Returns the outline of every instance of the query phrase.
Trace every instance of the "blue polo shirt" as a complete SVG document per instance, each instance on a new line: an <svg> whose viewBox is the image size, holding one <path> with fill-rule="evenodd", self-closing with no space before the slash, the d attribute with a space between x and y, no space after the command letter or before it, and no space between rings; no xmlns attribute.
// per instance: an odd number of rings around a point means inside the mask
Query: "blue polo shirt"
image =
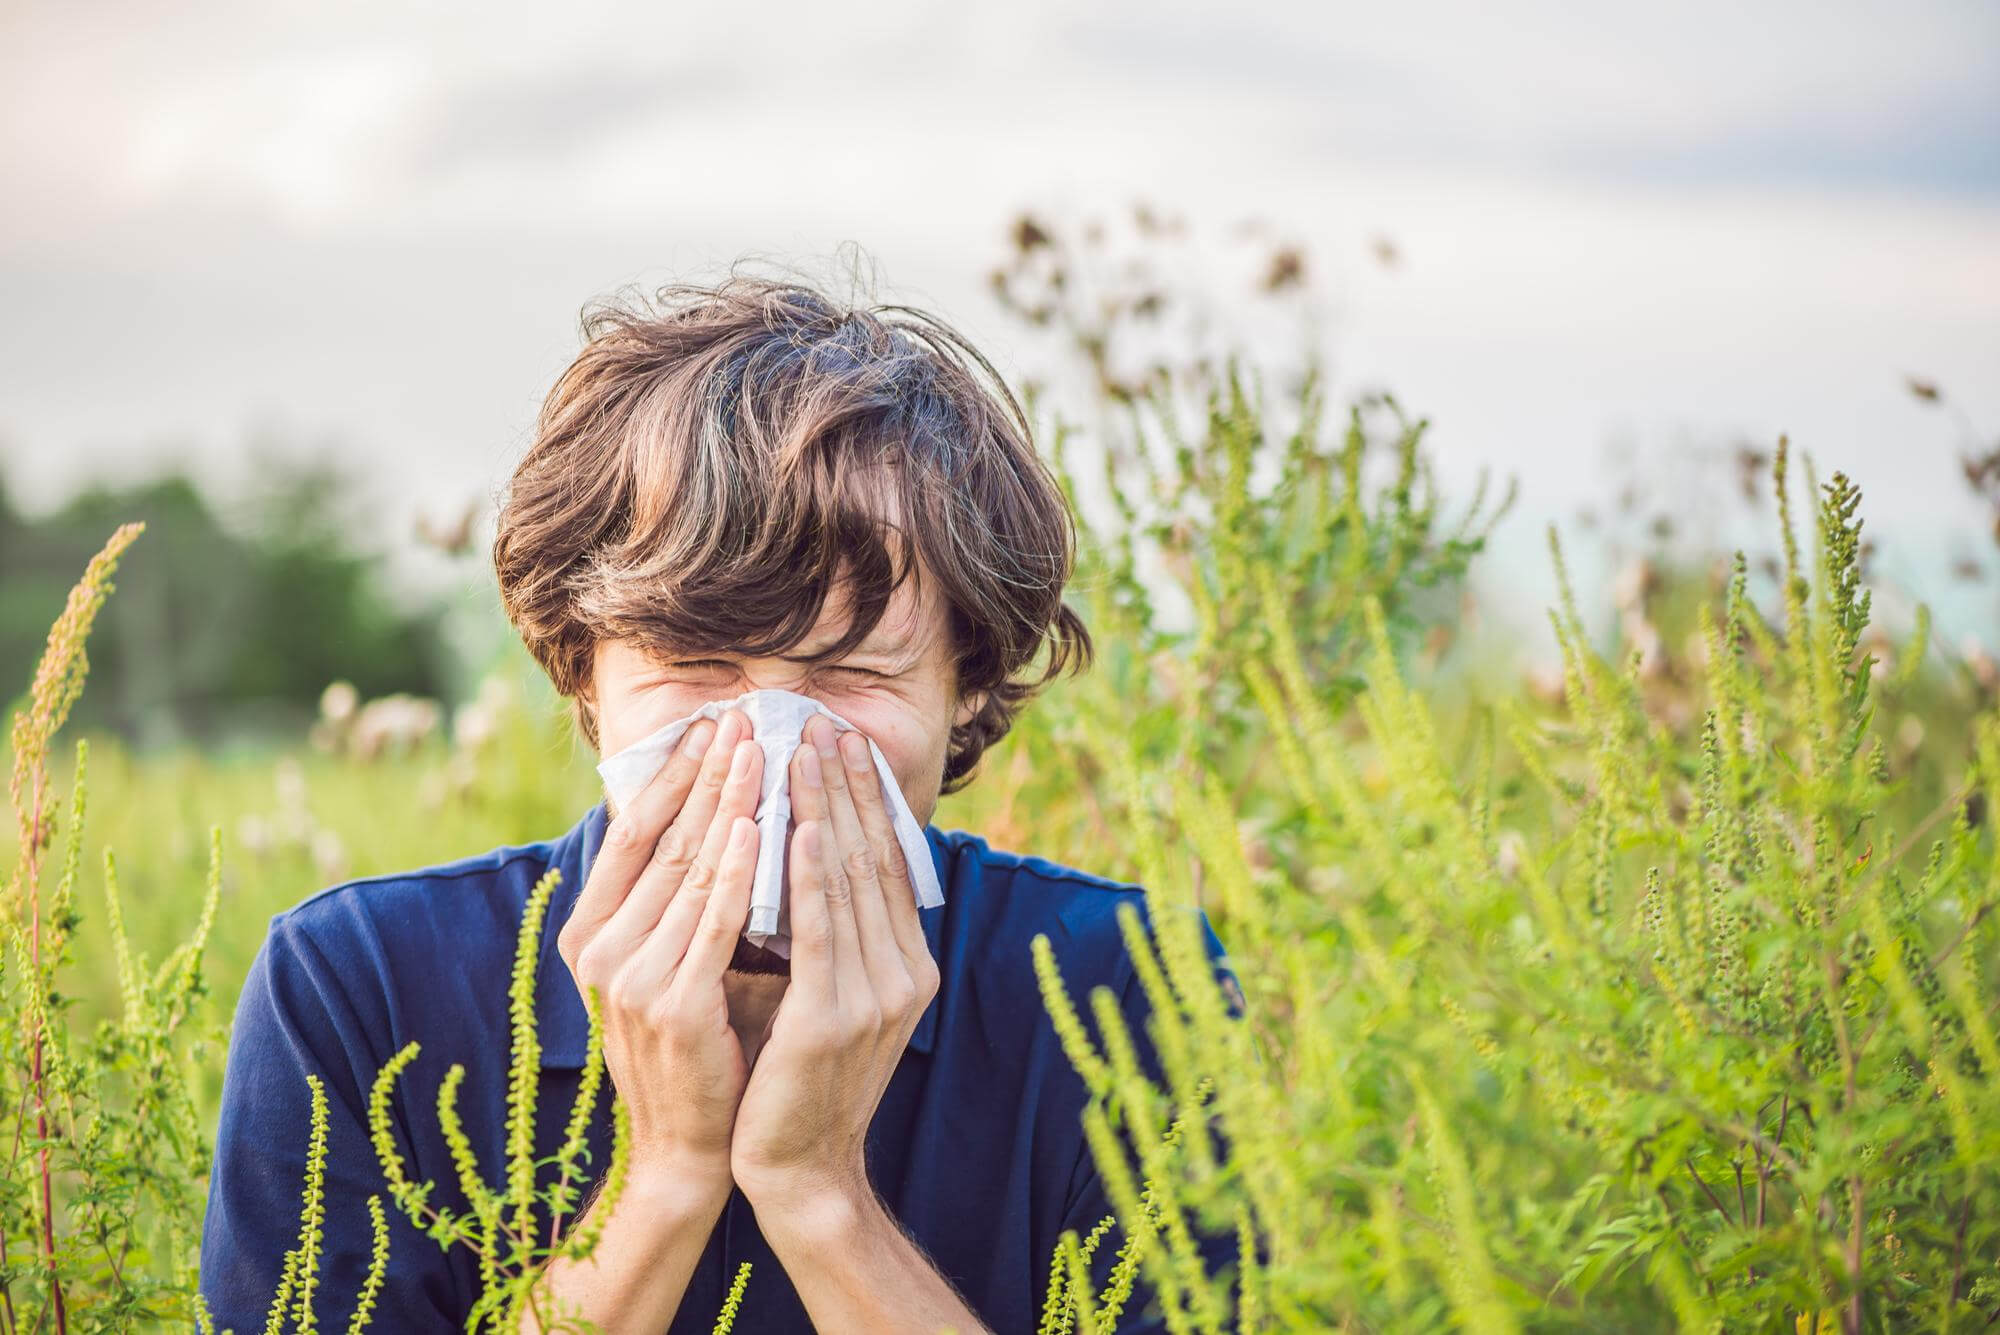
<svg viewBox="0 0 2000 1335"><path fill-rule="evenodd" d="M200 1288L220 1329L263 1330L287 1250L296 1246L310 1123L309 1072L322 1078L329 1107L324 1240L315 1300L319 1328L344 1331L368 1265L371 1233L365 1198L384 1187L365 1117L374 1075L409 1040L423 1045L396 1088L392 1124L411 1179L436 1182L432 1203L460 1212L466 1204L436 1113L438 1087L452 1063L466 1066L458 1107L488 1184L505 1174L509 980L525 900L548 867L562 872L540 934L536 989L540 1059L536 1157L552 1156L561 1142L586 1055L587 1013L555 943L601 843L607 817L601 802L566 834L411 873L369 878L329 888L274 916L241 994L228 1058L201 1250ZM1113 988L1151 1072L1160 1070L1144 1021L1149 1010L1115 920L1122 902L1149 911L1141 888L988 846L982 837L925 827L945 901L919 914L942 977L873 1118L865 1148L871 1181L890 1212L980 1316L999 1333L1036 1329L1059 1234L1068 1227L1084 1237L1111 1209L1080 1129L1085 1090L1062 1051L1037 989L1029 942L1044 932L1082 1013L1093 986ZM746 1333L811 1331L805 1309L740 1191L731 1191L669 1332L709 1332L739 1264L754 1263L735 1329ZM390 1224L390 1258L372 1329L402 1332L459 1331L479 1292L477 1258L462 1244L442 1251L383 1196ZM609 1080L590 1134L586 1183L609 1161ZM1160 1330L1143 1285L1119 1331ZM1234 1240L1225 1233L1205 1241L1211 1274L1235 1262ZM1096 1253L1094 1268L1101 1288L1123 1234L1115 1228ZM1200 926L1220 977L1235 982L1204 913Z"/></svg>

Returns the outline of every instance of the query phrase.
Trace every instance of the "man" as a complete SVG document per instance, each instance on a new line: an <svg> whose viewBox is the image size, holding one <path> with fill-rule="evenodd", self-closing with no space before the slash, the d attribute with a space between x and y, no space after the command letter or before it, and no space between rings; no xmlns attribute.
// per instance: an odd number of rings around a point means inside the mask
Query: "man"
<svg viewBox="0 0 2000 1335"><path fill-rule="evenodd" d="M816 716L790 763L789 959L745 938L762 756L739 710L698 725L629 810L599 804L563 837L332 888L275 917L238 1004L203 1242L202 1287L221 1327L262 1323L297 1231L312 1072L325 1081L330 1113L318 1324L343 1329L369 1262L366 1194L382 1189L365 1110L374 1073L412 1038L423 1044L391 1110L410 1175L440 1184L433 1204L464 1208L434 1096L451 1062L468 1068L457 1102L488 1180L505 1161L509 972L527 893L549 867L562 873L543 926L537 976L539 1156L559 1146L586 1054L585 985L602 998L608 1077L631 1116L630 1173L592 1258L549 1266L541 1287L609 1332L708 1331L740 1263L754 1263L737 1331L1033 1331L1061 1230L1087 1234L1112 1210L1078 1125L1084 1095L1036 992L1029 941L1045 932L1074 995L1112 987L1153 1071L1144 1000L1116 923L1119 904L1146 908L1142 891L929 824L940 794L959 788L1037 688L1090 655L1088 631L1061 599L1075 540L1061 492L1032 448L1027 420L985 360L946 325L901 307L847 310L803 286L737 276L714 288L670 287L653 307L602 307L585 319L586 347L552 390L501 511L493 554L505 610L602 755L712 702L764 687L807 693L854 726L844 735ZM467 1249L441 1250L396 1213L377 1325L399 1331L458 1330L481 1288ZM945 903L919 910L864 738L877 743L925 834ZM598 1172L609 1154L609 1118L600 1115L588 1141ZM1100 1286L1123 1234L1113 1233L1093 1260ZM1209 1243L1212 1271L1234 1259L1226 1235Z"/></svg>

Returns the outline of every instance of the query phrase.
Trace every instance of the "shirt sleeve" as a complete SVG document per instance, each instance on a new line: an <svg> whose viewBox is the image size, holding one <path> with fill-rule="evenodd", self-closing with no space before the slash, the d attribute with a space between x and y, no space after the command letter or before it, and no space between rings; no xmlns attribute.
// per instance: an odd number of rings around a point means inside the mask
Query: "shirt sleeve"
<svg viewBox="0 0 2000 1335"><path fill-rule="evenodd" d="M1103 1219L1116 1214L1087 1143L1082 1148L1063 1228L1074 1229L1079 1239L1087 1239ZM1121 1010L1142 1067L1159 1086L1166 1080L1148 1026L1151 1010L1148 998L1134 971L1120 992ZM1115 1323L1114 1335L1159 1335L1166 1330L1165 1320L1156 1310L1149 1313L1156 1296L1142 1269ZM1197 1219L1188 1219L1207 1273L1213 1277L1237 1266L1239 1250L1234 1228L1204 1234ZM1196 909L1211 962L1233 1018L1243 1014L1242 993L1223 948L1205 914ZM1089 1261L1093 1291L1101 1296L1108 1286L1118 1252L1127 1241L1123 1228L1114 1224L1099 1242ZM1129 1135L1121 1126L1119 1136L1136 1171L1138 1161ZM1226 1154L1227 1144L1210 1124L1218 1155ZM1233 1279L1228 1293L1233 1307L1235 1292Z"/></svg>
<svg viewBox="0 0 2000 1335"><path fill-rule="evenodd" d="M384 1058L372 1053L366 1035L387 1033L386 1018L359 1011L342 979L367 969L363 951L320 946L283 913L274 920L240 993L225 1071L200 1254L200 1288L216 1330L248 1335L264 1329L288 1252L298 1246L311 1124L310 1072L323 1081L328 1120L323 1189L324 1224L312 1297L317 1326L344 1331L358 1302L374 1246L367 1196L380 1193L390 1235L387 1267L374 1304L374 1325L410 1332L458 1331L453 1273L439 1246L417 1230L390 1199L366 1122L367 1092ZM407 1165L412 1156L406 1130L396 1123L395 1134Z"/></svg>

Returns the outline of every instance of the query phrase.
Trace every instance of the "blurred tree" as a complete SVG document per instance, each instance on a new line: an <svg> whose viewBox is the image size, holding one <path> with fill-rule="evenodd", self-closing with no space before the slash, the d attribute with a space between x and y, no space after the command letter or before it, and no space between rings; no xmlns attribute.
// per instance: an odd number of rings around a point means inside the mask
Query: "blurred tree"
<svg viewBox="0 0 2000 1335"><path fill-rule="evenodd" d="M451 678L440 607L401 610L390 597L379 557L359 552L345 512L351 485L329 464L264 460L244 523L226 525L192 480L178 473L130 487L92 486L54 513L32 519L16 512L0 480L0 679L8 696L24 688L75 573L120 522L145 520L146 534L118 574L119 596L109 604L91 644L93 690L77 706L80 725L113 730L138 745L239 740L277 730L298 732L313 715L321 690L336 677L351 681L365 697L397 691L439 696Z"/></svg>

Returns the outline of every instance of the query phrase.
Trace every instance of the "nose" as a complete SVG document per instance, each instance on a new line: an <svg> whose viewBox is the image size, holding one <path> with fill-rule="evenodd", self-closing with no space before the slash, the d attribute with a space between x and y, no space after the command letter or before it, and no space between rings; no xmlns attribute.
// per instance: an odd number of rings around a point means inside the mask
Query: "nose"
<svg viewBox="0 0 2000 1335"><path fill-rule="evenodd" d="M796 662L777 657L744 657L736 660L741 691L764 689L783 690L819 699L823 693L814 688L815 673L824 671L819 664Z"/></svg>

